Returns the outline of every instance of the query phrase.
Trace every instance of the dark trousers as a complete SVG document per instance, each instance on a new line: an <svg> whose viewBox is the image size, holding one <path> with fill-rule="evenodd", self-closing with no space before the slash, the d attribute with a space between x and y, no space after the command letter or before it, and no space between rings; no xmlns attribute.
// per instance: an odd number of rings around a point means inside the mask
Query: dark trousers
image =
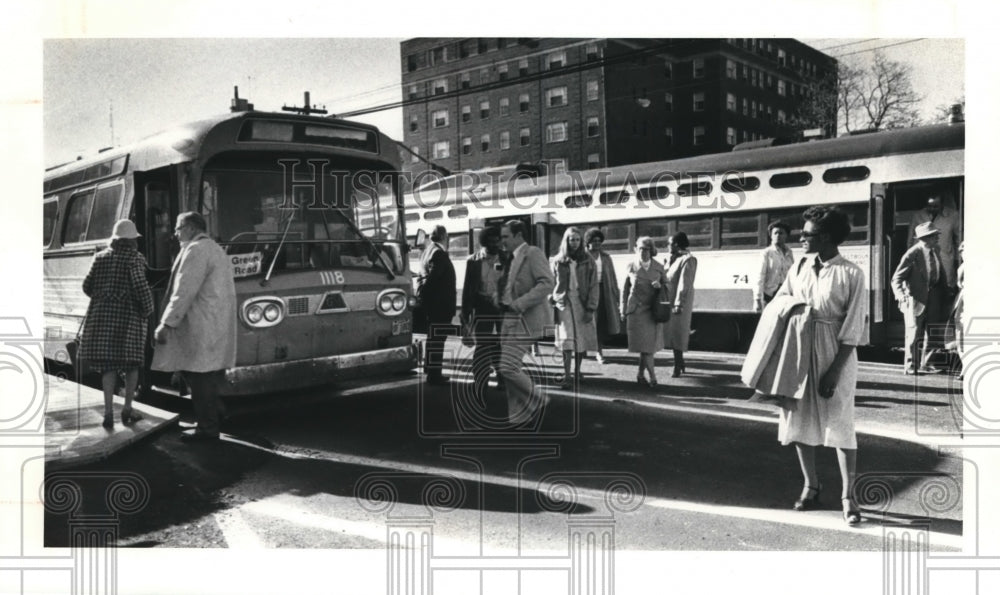
<svg viewBox="0 0 1000 595"><path fill-rule="evenodd" d="M477 315L474 319L474 335L476 344L473 353L473 360L472 364L474 384L477 388L486 386L492 369L496 371L499 379L499 368L501 351L500 338L500 330L502 323L502 316L497 311L491 314Z"/></svg>
<svg viewBox="0 0 1000 595"><path fill-rule="evenodd" d="M220 431L220 417L224 409L219 393L226 374L224 370L197 372L183 371L182 376L190 388L194 411L197 422L197 432L212 436L218 436Z"/></svg>
<svg viewBox="0 0 1000 595"><path fill-rule="evenodd" d="M428 331L425 343L424 360L424 370L427 378L440 378L442 374L444 346L448 336L455 333L450 319L440 319L436 320L428 318Z"/></svg>

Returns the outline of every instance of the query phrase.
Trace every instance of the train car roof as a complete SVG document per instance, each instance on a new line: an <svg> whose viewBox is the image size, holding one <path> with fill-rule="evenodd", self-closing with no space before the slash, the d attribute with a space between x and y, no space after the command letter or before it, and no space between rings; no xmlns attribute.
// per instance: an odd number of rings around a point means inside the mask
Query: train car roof
<svg viewBox="0 0 1000 595"><path fill-rule="evenodd" d="M823 163L828 164L901 154L965 149L964 123L916 127L786 145L729 152L670 160L563 173L535 178L517 178L509 184L489 186L489 180L483 180L487 185L482 200L487 200L494 192L502 192L505 196L534 194L544 192L588 191L597 188L621 187L634 180L647 181L660 174L664 182L685 177L694 172L722 174L726 172L747 172L777 169L789 169Z"/></svg>

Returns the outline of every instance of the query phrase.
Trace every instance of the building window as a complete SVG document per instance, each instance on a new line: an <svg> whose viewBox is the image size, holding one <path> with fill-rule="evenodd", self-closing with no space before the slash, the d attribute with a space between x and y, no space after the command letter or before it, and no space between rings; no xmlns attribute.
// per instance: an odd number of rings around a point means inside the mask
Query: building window
<svg viewBox="0 0 1000 595"><path fill-rule="evenodd" d="M529 111L530 105L530 94L525 93L519 95L519 110L521 113L525 113Z"/></svg>
<svg viewBox="0 0 1000 595"><path fill-rule="evenodd" d="M488 152L490 148L490 136L488 133L482 135L480 140L481 142L481 152Z"/></svg>
<svg viewBox="0 0 1000 595"><path fill-rule="evenodd" d="M471 84L471 76L469 72L465 72L460 75L460 85L462 89L468 89Z"/></svg>
<svg viewBox="0 0 1000 595"><path fill-rule="evenodd" d="M419 158L420 150L420 146L411 146L411 163L415 163L420 161L420 156Z"/></svg>
<svg viewBox="0 0 1000 595"><path fill-rule="evenodd" d="M769 121L773 121L774 117L773 115L772 106L768 105L766 109L768 122Z"/></svg>
<svg viewBox="0 0 1000 595"><path fill-rule="evenodd" d="M549 161L552 168L553 173L564 173L567 169L567 160L564 158L560 158L558 159L550 159Z"/></svg>
<svg viewBox="0 0 1000 595"><path fill-rule="evenodd" d="M445 110L438 110L434 111L431 115L434 128L439 128L449 126L448 110L444 109Z"/></svg>
<svg viewBox="0 0 1000 595"><path fill-rule="evenodd" d="M436 65L444 63L445 59L445 47L438 47L430 50L430 61L431 65Z"/></svg>
<svg viewBox="0 0 1000 595"><path fill-rule="evenodd" d="M438 141L433 144L433 157L436 159L442 159L450 157L450 141Z"/></svg>
<svg viewBox="0 0 1000 595"><path fill-rule="evenodd" d="M743 64L741 68L741 79L744 81L748 81L749 77L749 67L745 64Z"/></svg>
<svg viewBox="0 0 1000 595"><path fill-rule="evenodd" d="M479 73L480 85L487 84L489 81L489 67L484 67L480 69Z"/></svg>
<svg viewBox="0 0 1000 595"><path fill-rule="evenodd" d="M518 73L521 78L528 75L528 58L523 58L519 60L518 67Z"/></svg>
<svg viewBox="0 0 1000 595"><path fill-rule="evenodd" d="M461 151L463 155L470 155L472 147L472 141L471 137L463 137L461 141Z"/></svg>
<svg viewBox="0 0 1000 595"><path fill-rule="evenodd" d="M736 130L732 127L727 127L726 132L726 143L731 146L735 145L737 136Z"/></svg>
<svg viewBox="0 0 1000 595"><path fill-rule="evenodd" d="M408 95L408 99L412 100L418 98L418 87L415 83L409 86Z"/></svg>
<svg viewBox="0 0 1000 595"><path fill-rule="evenodd" d="M409 129L411 132L415 132L419 129L418 122L418 115L411 115L409 123Z"/></svg>
<svg viewBox="0 0 1000 595"><path fill-rule="evenodd" d="M508 97L504 97L499 100L499 112L500 116L509 116L510 103Z"/></svg>
<svg viewBox="0 0 1000 595"><path fill-rule="evenodd" d="M694 78L701 78L705 76L705 64L704 59L700 58L695 58L692 63L692 74Z"/></svg>
<svg viewBox="0 0 1000 595"><path fill-rule="evenodd" d="M748 116L749 114L749 102L747 98L743 98L742 101L742 112L744 116Z"/></svg>
<svg viewBox="0 0 1000 595"><path fill-rule="evenodd" d="M705 126L695 126L693 129L693 145L698 146L705 144L706 137L705 132Z"/></svg>
<svg viewBox="0 0 1000 595"><path fill-rule="evenodd" d="M764 88L770 89L773 85L773 80L771 75L770 74L766 74L766 83Z"/></svg>
<svg viewBox="0 0 1000 595"><path fill-rule="evenodd" d="M693 94L693 111L698 112L704 111L705 107L705 92L698 92Z"/></svg>
<svg viewBox="0 0 1000 595"><path fill-rule="evenodd" d="M600 166L600 153L592 153L587 155L587 165L588 169L592 169L596 168Z"/></svg>
<svg viewBox="0 0 1000 595"><path fill-rule="evenodd" d="M755 86L754 87L758 86L758 71L754 68L751 72L751 86Z"/></svg>
<svg viewBox="0 0 1000 595"><path fill-rule="evenodd" d="M587 100L590 101L597 100L599 97L599 88L598 81L594 80L588 80L587 83L586 90Z"/></svg>
<svg viewBox="0 0 1000 595"><path fill-rule="evenodd" d="M673 131L672 127L665 127L665 134L666 144L670 147L673 143Z"/></svg>
<svg viewBox="0 0 1000 595"><path fill-rule="evenodd" d="M442 78L434 81L432 86L433 88L433 94L436 95L447 93L448 89L447 80Z"/></svg>
<svg viewBox="0 0 1000 595"><path fill-rule="evenodd" d="M549 107L553 107L566 105L567 101L567 87L563 86L549 89L546 90L546 103Z"/></svg>
<svg viewBox="0 0 1000 595"><path fill-rule="evenodd" d="M591 62L598 60L600 56L599 48L597 44L588 44L586 47L586 61Z"/></svg>
<svg viewBox="0 0 1000 595"><path fill-rule="evenodd" d="M727 59L726 64L726 73L727 77L734 80L737 79L737 64L733 61Z"/></svg>
<svg viewBox="0 0 1000 595"><path fill-rule="evenodd" d="M504 63L498 66L498 76L500 81L504 81L508 79L508 64Z"/></svg>
<svg viewBox="0 0 1000 595"><path fill-rule="evenodd" d="M727 93L726 108L728 111L737 112L737 100L735 95L731 93Z"/></svg>
<svg viewBox="0 0 1000 595"><path fill-rule="evenodd" d="M673 78L672 76L673 70L673 65L670 61L664 63L664 77L669 80Z"/></svg>
<svg viewBox="0 0 1000 595"><path fill-rule="evenodd" d="M521 128L519 131L520 147L529 146L531 137L529 128Z"/></svg>
<svg viewBox="0 0 1000 595"><path fill-rule="evenodd" d="M488 45L488 40L484 38L477 39L477 50L479 54L483 54L487 52L489 48Z"/></svg>
<svg viewBox="0 0 1000 595"><path fill-rule="evenodd" d="M508 43L508 39L506 38L497 38L497 49L504 49L507 47Z"/></svg>
<svg viewBox="0 0 1000 595"><path fill-rule="evenodd" d="M758 105L756 101L752 101L751 104L751 117L752 117L756 118L758 114Z"/></svg>
<svg viewBox="0 0 1000 595"><path fill-rule="evenodd" d="M554 122L546 125L546 142L551 143L564 142L568 140L568 122Z"/></svg>
<svg viewBox="0 0 1000 595"><path fill-rule="evenodd" d="M671 92L666 92L664 97L665 99L665 109L668 113L673 111L673 96Z"/></svg>
<svg viewBox="0 0 1000 595"><path fill-rule="evenodd" d="M418 60L416 54L412 54L407 56L407 68L408 72L412 72L418 69Z"/></svg>
<svg viewBox="0 0 1000 595"><path fill-rule="evenodd" d="M464 40L460 45L460 57L463 59L477 54L477 47L474 40Z"/></svg>
<svg viewBox="0 0 1000 595"><path fill-rule="evenodd" d="M461 108L461 121L464 123L471 121L471 106L467 105L463 105Z"/></svg>
<svg viewBox="0 0 1000 595"><path fill-rule="evenodd" d="M785 96L786 94L786 84L784 80L779 79L777 83L777 91L780 96Z"/></svg>
<svg viewBox="0 0 1000 595"><path fill-rule="evenodd" d="M547 70L551 70L560 68L567 64L565 51L560 51L548 55L546 58L546 62Z"/></svg>
<svg viewBox="0 0 1000 595"><path fill-rule="evenodd" d="M779 123L785 123L787 119L787 117L785 111L781 109L780 108L777 112L777 118Z"/></svg>
<svg viewBox="0 0 1000 595"><path fill-rule="evenodd" d="M489 100L485 100L480 102L479 108L480 112L480 118L485 119L489 118L490 112L490 104Z"/></svg>
<svg viewBox="0 0 1000 595"><path fill-rule="evenodd" d="M510 135L509 131L502 131L500 134L500 150L510 150Z"/></svg>
<svg viewBox="0 0 1000 595"><path fill-rule="evenodd" d="M600 125L598 117L587 117L587 137L596 137L600 135Z"/></svg>

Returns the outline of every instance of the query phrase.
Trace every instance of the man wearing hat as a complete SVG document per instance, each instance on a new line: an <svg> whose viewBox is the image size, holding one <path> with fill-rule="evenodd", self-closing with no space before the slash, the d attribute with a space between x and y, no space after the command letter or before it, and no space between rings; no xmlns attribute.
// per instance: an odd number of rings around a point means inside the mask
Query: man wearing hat
<svg viewBox="0 0 1000 595"><path fill-rule="evenodd" d="M904 317L905 328L904 374L937 373L938 370L927 365L941 338L935 331L937 326L944 323L941 307L947 285L947 279L938 250L940 231L929 221L917 225L915 229L916 242L903 256L892 278L892 289ZM922 357L918 368L918 355L922 351Z"/></svg>

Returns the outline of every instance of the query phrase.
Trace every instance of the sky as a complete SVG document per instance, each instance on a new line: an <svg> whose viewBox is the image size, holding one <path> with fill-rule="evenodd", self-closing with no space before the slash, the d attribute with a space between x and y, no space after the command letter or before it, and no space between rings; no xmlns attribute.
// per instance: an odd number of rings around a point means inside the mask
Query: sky
<svg viewBox="0 0 1000 595"><path fill-rule="evenodd" d="M401 97L400 38L256 39L48 39L43 44L44 123L44 161L48 167L104 147L133 142L170 126L228 110L234 86L260 110L278 110L284 105L302 105L304 91L310 91L312 104L324 105L331 114L400 101ZM870 38L811 38L802 40L840 59L862 64L871 59L874 49L881 48L889 58L912 65L914 89L924 97L920 110L929 118L937 107L964 95L965 45L962 39ZM361 116L356 119L378 126L391 137L402 140L402 112L399 108Z"/></svg>

